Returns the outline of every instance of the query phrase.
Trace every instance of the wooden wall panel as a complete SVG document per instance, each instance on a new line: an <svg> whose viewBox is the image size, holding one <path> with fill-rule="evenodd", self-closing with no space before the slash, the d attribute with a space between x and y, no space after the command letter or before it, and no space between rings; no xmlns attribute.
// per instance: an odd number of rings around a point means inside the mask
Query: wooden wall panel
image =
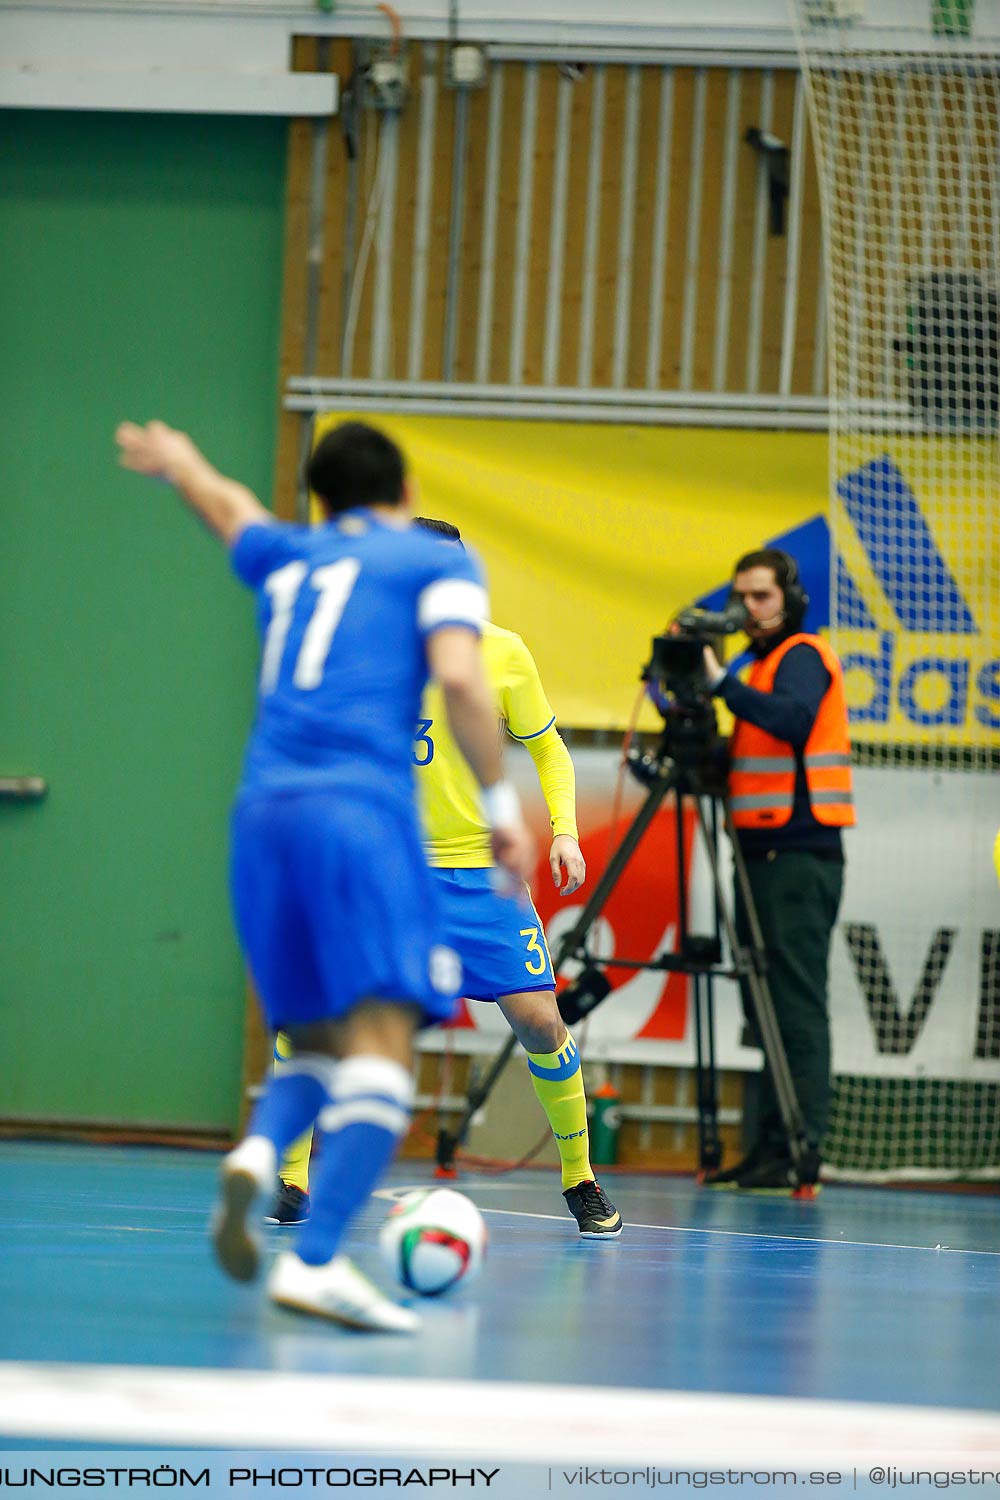
<svg viewBox="0 0 1000 1500"><path fill-rule="evenodd" d="M521 377L523 384L542 384L548 274L551 245L552 207L554 184L558 83L558 74L555 64L538 64L536 132L533 154L532 208L529 241L529 275L524 336L524 353Z"/></svg>
<svg viewBox="0 0 1000 1500"><path fill-rule="evenodd" d="M448 252L451 217L453 162L455 139L455 92L446 86L443 51L439 48L437 64L438 91L428 261L423 378L433 380L444 379L443 364L448 276ZM401 238L397 238L396 255L409 260L409 247ZM414 130L414 119L409 115L404 122Z"/></svg>
<svg viewBox="0 0 1000 1500"><path fill-rule="evenodd" d="M592 67L584 70L574 81L570 115L570 133L565 245L559 363L556 383L565 386L576 385L579 361L583 289L587 193L589 177L590 138L597 74L597 70Z"/></svg>
<svg viewBox="0 0 1000 1500"><path fill-rule="evenodd" d="M609 388L612 384L613 343L617 286L618 223L621 204L622 131L627 70L620 66L607 67L604 124L604 145L600 183L597 267L592 370L589 385Z"/></svg>
<svg viewBox="0 0 1000 1500"><path fill-rule="evenodd" d="M383 130L383 117L368 114L365 118L357 181L355 250L352 265L348 303L345 315L344 348L340 369L345 376L370 376L372 327L374 307L374 243L373 230L378 203L379 145Z"/></svg>
<svg viewBox="0 0 1000 1500"><path fill-rule="evenodd" d="M775 236L769 228L766 242L767 250L765 281L763 329L759 389L766 392L779 390L788 242L787 234ZM779 139L791 143L796 75L787 70L775 74L773 132Z"/></svg>
<svg viewBox="0 0 1000 1500"><path fill-rule="evenodd" d="M636 175L633 264L629 324L629 349L627 367L627 386L640 390L646 386L648 344L650 333L651 289L657 164L658 160L660 106L664 72L661 68L644 68L640 82L639 135Z"/></svg>
<svg viewBox="0 0 1000 1500"><path fill-rule="evenodd" d="M282 315L282 334L279 361L279 390L284 388L289 377L301 373L305 363L305 318L309 214L308 191L308 164L312 139L312 127L310 121L293 121L289 128ZM281 409L279 416L273 497L274 512L284 519L294 519L301 420L298 415Z"/></svg>
<svg viewBox="0 0 1000 1500"><path fill-rule="evenodd" d="M469 92L465 186L465 207L461 248L462 281L457 316L455 363L455 380L472 383L476 377L477 316L483 271L483 239L490 97L488 87L482 87Z"/></svg>
<svg viewBox="0 0 1000 1500"><path fill-rule="evenodd" d="M739 143L736 176L734 216L731 320L724 388L730 390L745 388L750 329L750 308L753 284L755 227L758 195L758 171L756 155L745 142L746 130L761 123L762 74L745 73L742 84L738 131Z"/></svg>
<svg viewBox="0 0 1000 1500"><path fill-rule="evenodd" d="M795 393L812 394L817 340L817 312L821 294L823 271L823 232L818 172L811 130L807 129L805 135L800 273L792 389Z"/></svg>
<svg viewBox="0 0 1000 1500"><path fill-rule="evenodd" d="M412 305L413 262L417 229L416 215L417 209L419 126L422 107L421 84L424 50L420 45L407 49L406 64L409 93L408 114L403 116L404 127L398 131L394 239L395 249L392 260L391 317L388 368L388 379L407 379L409 333ZM437 67L437 58L431 52L432 66Z"/></svg>
<svg viewBox="0 0 1000 1500"><path fill-rule="evenodd" d="M705 142L704 148L702 208L700 218L699 254L696 276L697 294L697 312L693 376L693 388L699 391L712 388L717 305L719 233L722 215L723 172L726 141L725 134L727 107L728 69L707 69Z"/></svg>
<svg viewBox="0 0 1000 1500"><path fill-rule="evenodd" d="M518 197L520 144L524 91L524 68L506 65L504 69L503 109L500 131L500 157L497 208L493 302L490 326L490 352L488 379L492 382L507 383L509 379L510 335L513 300L513 275Z"/></svg>
<svg viewBox="0 0 1000 1500"><path fill-rule="evenodd" d="M698 69L638 66L638 108L631 242L624 312L625 370L616 372L616 341L623 337L618 315L629 67L615 64L562 70L554 63L493 62L490 72L503 78L496 202L486 203L491 87L468 91L463 214L457 267L449 267L457 94L446 81L446 49L439 43L419 43L405 53L410 94L399 121L391 281L391 335L387 374L396 379L443 380L449 275L457 275L453 379L467 384L477 378L477 330L484 287L483 228L488 210L497 213L487 380L506 385L514 375L529 386L546 383L545 358L560 90L570 89L568 154L564 170L565 228L558 313L558 354L549 383L572 387L580 382L587 215L594 105L603 79L591 365L582 372L586 386L647 388L661 92L669 75L673 90L666 250L660 285L663 301L662 346L654 384L665 391L681 388L686 287L694 309L690 389L710 392L715 386L719 289L723 266L723 187L727 149L736 153L728 282L729 318L720 389L737 393L746 389L753 295L755 227L760 193L758 155L743 141L749 125L763 125L761 72L742 69L735 131L727 115L729 69L705 69L705 124L696 261L687 267L693 180L694 113ZM317 332L317 374L366 378L372 374L372 322L377 252L372 232L383 117L364 101L356 110L357 160L346 158L341 119L329 125L321 296ZM295 121L290 128L283 376L303 371L312 125ZM818 302L822 279L820 206L813 149L808 142L803 175L801 251L791 393L813 393ZM780 379L789 240L768 233L764 240L758 391L776 394ZM420 177L421 84L428 71L437 82L421 354L410 356ZM511 368L525 86L528 67L537 78L537 130L532 149L525 319L519 371ZM771 130L787 141L792 138L795 74L774 73ZM348 83L355 59L349 39L330 44L330 66ZM283 437L279 492L287 504L288 432ZM315 66L316 42L297 43L301 67ZM354 327L349 367L344 364L344 334L349 312Z"/></svg>
<svg viewBox="0 0 1000 1500"><path fill-rule="evenodd" d="M694 70L686 68L675 71L674 125L671 159L671 185L665 273L665 315L662 359L660 365L660 383L663 390L677 390L680 384L681 340L683 321L684 274L686 258L688 206L690 201L695 79Z"/></svg>
<svg viewBox="0 0 1000 1500"><path fill-rule="evenodd" d="M279 389L284 389L289 376L301 373L305 362L305 321L309 220L309 166L312 138L312 123L307 120L290 121L288 136L285 209L285 237L281 320L282 332L279 360ZM274 511L285 520L295 517L296 483L301 424L298 415L282 410L279 415L273 496ZM297 38L293 55L293 66L302 71L316 69L316 38Z"/></svg>
<svg viewBox="0 0 1000 1500"><path fill-rule="evenodd" d="M359 168L365 133L364 122L360 121L359 158L353 169L347 155L342 119L332 121L327 144L325 186L325 229L323 237L317 343L316 373L341 373L341 355L345 298L344 272L346 255L345 236L348 226L348 209L350 190L354 174ZM331 48L331 68L345 81L349 79L352 71L352 53L350 41L340 40Z"/></svg>

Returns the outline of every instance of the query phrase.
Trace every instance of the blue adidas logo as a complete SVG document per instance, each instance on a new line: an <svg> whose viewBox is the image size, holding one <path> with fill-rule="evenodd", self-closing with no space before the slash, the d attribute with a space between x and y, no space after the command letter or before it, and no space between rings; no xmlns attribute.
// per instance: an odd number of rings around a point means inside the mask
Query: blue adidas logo
<svg viewBox="0 0 1000 1500"><path fill-rule="evenodd" d="M844 672L852 677L851 723L906 727L909 739L914 728L967 729L980 741L984 730L1000 731L1000 658L983 659L983 649L990 646L933 536L911 487L887 454L842 477L836 489L882 598L866 597L839 552L833 548L827 518L819 515L761 544L784 549L796 558L810 604L803 628L816 633L830 625L830 599L835 596L838 629L872 633L873 646L843 655ZM941 650L918 657L904 649L907 635L941 636ZM728 583L704 595L698 602L709 609L722 609L728 596ZM875 613L894 624L889 630L879 624ZM867 679L868 694L855 689Z"/></svg>

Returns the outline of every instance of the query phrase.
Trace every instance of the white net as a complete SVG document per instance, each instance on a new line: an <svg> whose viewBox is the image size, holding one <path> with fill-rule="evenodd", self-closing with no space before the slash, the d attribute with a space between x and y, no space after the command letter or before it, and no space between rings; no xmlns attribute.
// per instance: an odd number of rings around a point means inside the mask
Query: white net
<svg viewBox="0 0 1000 1500"><path fill-rule="evenodd" d="M1000 902L990 852L1000 816L997 746L1000 741L1000 644L998 640L1000 452L1000 2L977 0L790 0L808 84L822 188L827 273L831 396L831 635L845 665L857 761L858 831L850 838L848 878L831 979L837 1097L825 1155L845 1175L1000 1176Z"/></svg>

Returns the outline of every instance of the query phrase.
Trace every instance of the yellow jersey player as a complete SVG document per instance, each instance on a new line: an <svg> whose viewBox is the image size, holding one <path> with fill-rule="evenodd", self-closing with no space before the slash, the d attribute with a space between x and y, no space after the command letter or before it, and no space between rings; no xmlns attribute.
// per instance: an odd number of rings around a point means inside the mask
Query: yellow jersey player
<svg viewBox="0 0 1000 1500"><path fill-rule="evenodd" d="M446 942L458 952L463 966L463 994L468 1000L497 1004L526 1052L529 1075L559 1149L564 1197L583 1237L604 1239L620 1236L623 1220L596 1180L589 1159L589 1138L582 1066L576 1045L558 1011L553 973L542 924L526 890L516 899L498 894L488 826L477 788L448 727L440 690L432 684L425 694L415 734L413 756L427 852L443 912ZM550 866L554 883L564 897L580 888L587 872L576 834L574 769L529 651L518 635L484 621L482 642L485 671L495 697L501 730L526 746L532 756L549 812L552 831ZM311 1137L306 1135L287 1153L281 1168L282 1185L269 1222L284 1224L303 1222L309 1215L308 1177ZM420 520L416 522L461 544L459 530L447 522ZM276 1070L292 1051L281 1034L275 1048Z"/></svg>

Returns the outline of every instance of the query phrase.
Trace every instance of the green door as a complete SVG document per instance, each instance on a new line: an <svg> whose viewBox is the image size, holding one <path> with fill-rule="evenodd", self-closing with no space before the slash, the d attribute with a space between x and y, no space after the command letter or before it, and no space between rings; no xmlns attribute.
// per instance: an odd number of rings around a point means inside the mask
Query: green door
<svg viewBox="0 0 1000 1500"><path fill-rule="evenodd" d="M222 551L165 489L117 470L111 437L119 419L159 417L191 431L218 463L268 495L275 442L285 134L284 121L26 112L0 114L0 599L0 777L40 776L50 788L41 802L0 801L0 1119L219 1130L236 1123L245 981L229 918L226 884L227 814L252 707L255 650L250 600L233 580Z"/></svg>

